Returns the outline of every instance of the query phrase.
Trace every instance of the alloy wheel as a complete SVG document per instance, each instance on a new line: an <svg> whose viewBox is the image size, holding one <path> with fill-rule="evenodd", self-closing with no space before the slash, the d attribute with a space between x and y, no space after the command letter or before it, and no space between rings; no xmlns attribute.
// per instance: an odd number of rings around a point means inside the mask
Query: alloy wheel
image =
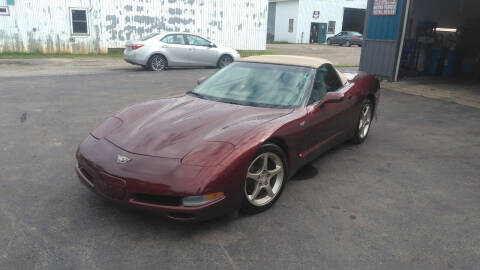
<svg viewBox="0 0 480 270"><path fill-rule="evenodd" d="M166 61L163 57L156 55L158 56L154 56L151 61L151 66L152 70L156 71L160 71L165 69L166 65Z"/></svg>
<svg viewBox="0 0 480 270"><path fill-rule="evenodd" d="M367 103L364 106L362 109L360 118L359 127L358 126L359 131L358 133L361 139L364 139L367 135L369 131L370 125L371 125L372 115L371 105Z"/></svg>
<svg viewBox="0 0 480 270"><path fill-rule="evenodd" d="M267 205L273 201L280 192L284 181L284 166L281 158L277 154L270 152L266 152L259 155L253 160L248 169L244 188L246 197L249 203L258 207Z"/></svg>
<svg viewBox="0 0 480 270"><path fill-rule="evenodd" d="M223 68L227 66L233 62L233 59L229 56L224 56L220 59L219 63L219 67L222 68Z"/></svg>

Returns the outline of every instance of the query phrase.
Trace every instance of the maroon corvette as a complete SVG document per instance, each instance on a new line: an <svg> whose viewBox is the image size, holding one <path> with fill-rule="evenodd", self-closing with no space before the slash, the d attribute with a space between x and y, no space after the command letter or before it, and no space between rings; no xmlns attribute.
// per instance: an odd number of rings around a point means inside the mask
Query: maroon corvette
<svg viewBox="0 0 480 270"><path fill-rule="evenodd" d="M219 71L207 80L200 82L197 88L181 96L162 98L128 107L108 118L78 146L76 171L82 183L103 197L129 205L158 211L175 220L199 221L240 209L248 213L256 213L271 207L281 194L286 182L295 172L333 146L349 140L361 144L367 137L379 99L379 83L374 76L364 73L341 73L334 68L331 63L323 59L295 56L258 56L244 58Z"/></svg>

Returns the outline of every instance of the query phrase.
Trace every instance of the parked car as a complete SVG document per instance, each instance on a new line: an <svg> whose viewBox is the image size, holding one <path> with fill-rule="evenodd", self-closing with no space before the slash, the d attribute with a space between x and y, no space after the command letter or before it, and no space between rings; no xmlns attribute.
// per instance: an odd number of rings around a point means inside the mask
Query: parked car
<svg viewBox="0 0 480 270"><path fill-rule="evenodd" d="M327 44L330 45L337 44L350 47L351 45L355 45L362 46L363 44L363 36L361 33L350 31L342 31L336 35L327 39Z"/></svg>
<svg viewBox="0 0 480 270"><path fill-rule="evenodd" d="M158 71L164 70L168 67L205 66L209 66L222 68L240 58L239 54L236 50L226 47L218 45L200 36L186 33L165 33L163 34L152 34L138 41L130 41L126 43L126 47L124 51L124 59L129 63L136 65L140 65L149 70Z"/></svg>
<svg viewBox="0 0 480 270"><path fill-rule="evenodd" d="M197 88L181 96L161 98L129 107L108 118L79 145L76 155L77 160L76 171L82 183L93 191L110 200L132 206L159 211L171 219L187 221L197 221L211 218L239 208L248 213L258 213L271 207L280 196L287 180L301 168L329 149L348 140L358 144L365 141L373 121L380 95L378 80L372 75L364 73L342 73L335 69L330 62L319 58L284 56L255 56L240 59L205 80L201 79Z"/></svg>

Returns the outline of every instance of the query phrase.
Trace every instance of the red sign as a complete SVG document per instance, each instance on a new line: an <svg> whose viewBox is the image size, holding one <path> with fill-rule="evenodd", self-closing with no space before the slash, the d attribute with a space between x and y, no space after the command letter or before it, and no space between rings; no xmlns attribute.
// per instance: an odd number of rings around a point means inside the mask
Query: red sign
<svg viewBox="0 0 480 270"><path fill-rule="evenodd" d="M374 16L392 16L396 15L397 8L398 4L398 0L374 0L373 13Z"/></svg>

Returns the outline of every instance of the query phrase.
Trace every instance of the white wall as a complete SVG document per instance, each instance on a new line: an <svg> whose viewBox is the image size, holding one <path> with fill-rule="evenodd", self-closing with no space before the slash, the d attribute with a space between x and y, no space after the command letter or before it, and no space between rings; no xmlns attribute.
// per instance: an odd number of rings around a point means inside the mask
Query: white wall
<svg viewBox="0 0 480 270"><path fill-rule="evenodd" d="M299 0L291 0L287 1L277 2L276 6L275 29L275 34L274 41L287 41L291 43L297 43L298 16L299 12ZM289 28L289 19L294 19L294 23L293 32L288 32Z"/></svg>
<svg viewBox="0 0 480 270"><path fill-rule="evenodd" d="M170 0L166 1L154 0L147 1L121 0L51 0L47 1L33 0L16 0L14 6L9 6L10 16L0 16L0 51L33 52L72 52L76 53L101 52L106 52L108 48L122 48L127 40L135 39L153 32L178 31L195 33L206 37L222 45L244 50L264 50L266 46L266 40L268 5L268 0L247 0L243 1L223 0ZM87 8L89 36L84 37L72 36L69 7ZM6 0L0 0L0 6L6 6Z"/></svg>
<svg viewBox="0 0 480 270"><path fill-rule="evenodd" d="M367 5L367 0L299 0L299 21L297 38L298 42L302 42L301 39L302 31L304 34L303 43L308 43L310 39L310 35L311 23L328 23L328 21L336 21L335 32L334 34L327 34L327 38L341 31L343 22L344 8L351 8L366 9ZM318 19L313 19L313 11L320 11L320 15Z"/></svg>

